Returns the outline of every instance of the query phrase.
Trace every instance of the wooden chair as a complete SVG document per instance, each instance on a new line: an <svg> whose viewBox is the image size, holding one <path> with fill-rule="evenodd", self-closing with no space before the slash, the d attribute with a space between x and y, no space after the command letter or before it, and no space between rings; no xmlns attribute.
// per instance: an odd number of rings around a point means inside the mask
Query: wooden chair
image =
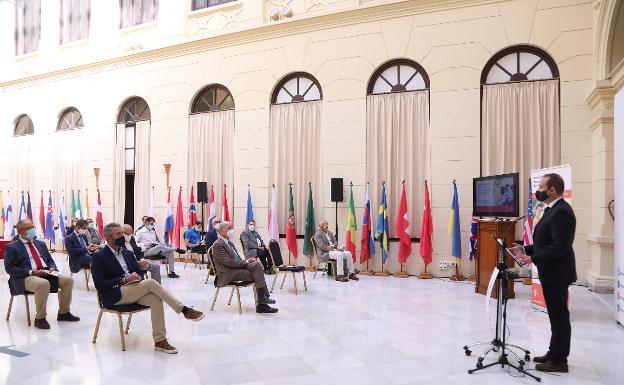
<svg viewBox="0 0 624 385"><path fill-rule="evenodd" d="M232 299L235 292L237 297L238 307L239 314L242 314L242 309L240 297L240 287L251 287L253 292L255 305L258 306L258 301L255 283L254 282L240 281L234 281L229 284L223 287L228 288L232 288L227 305L231 305ZM212 247L208 251L208 256L211 266L214 270L215 274L214 284L216 288L216 291L212 303L211 307L211 311L214 311L215 304L219 293L221 288L217 287L217 272L213 258ZM205 283L207 283L210 275L210 270L209 268L207 277Z"/></svg>
<svg viewBox="0 0 624 385"><path fill-rule="evenodd" d="M321 262L319 261L314 270L313 280L314 278L315 280L316 276L316 275L319 270L322 271L322 276L328 274L328 267L331 265L334 273L336 270L337 264L335 260L329 260L326 262ZM317 246L315 242L314 237L313 238L312 236L311 241L313 247L314 255L318 256L318 251ZM323 264L323 267L320 266Z"/></svg>
<svg viewBox="0 0 624 385"><path fill-rule="evenodd" d="M99 312L93 336L92 343L95 343L98 335L100 324L103 313L109 313L117 315L118 319L122 351L126 351L125 338L123 334L128 334L131 321L133 314L151 309L147 306L136 303L124 305L115 305L107 307L104 307L100 299L99 291L98 293L96 289L97 295L97 299L99 308ZM125 329L125 333L124 331L122 315L128 314L128 318Z"/></svg>
<svg viewBox="0 0 624 385"><path fill-rule="evenodd" d="M7 312L6 321L9 321L12 308L13 301L15 296L23 295L25 300L25 306L27 322L27 326L31 326L31 319L29 305L29 301L28 296L33 295L35 293L25 290L22 292L18 292L14 286L13 282L11 278L9 278L8 283L11 296L10 299ZM58 290L58 288L52 288L51 286L50 292L55 294Z"/></svg>
<svg viewBox="0 0 624 385"><path fill-rule="evenodd" d="M90 291L89 284L89 279L91 275L90 268L91 267L84 267L81 269L82 271L83 269L85 278L86 286L87 291ZM74 273L70 273L70 276L73 276Z"/></svg>
<svg viewBox="0 0 624 385"><path fill-rule="evenodd" d="M215 275L215 283L216 281L216 271L213 260L212 255L212 246L207 252L208 258L208 262L207 275L205 280L205 284L208 284L209 278L211 274Z"/></svg>
<svg viewBox="0 0 624 385"><path fill-rule="evenodd" d="M286 277L290 273L292 274L293 282L294 287L296 296L298 294L296 274L301 273L303 278L304 290L307 291L307 285L305 273L305 266L276 266L272 251L270 246L266 248L269 252L274 270L276 271L275 276L273 280L270 292L272 293L274 289L277 279L280 273L284 275L279 289L283 289ZM268 243L275 242L275 241L272 240Z"/></svg>

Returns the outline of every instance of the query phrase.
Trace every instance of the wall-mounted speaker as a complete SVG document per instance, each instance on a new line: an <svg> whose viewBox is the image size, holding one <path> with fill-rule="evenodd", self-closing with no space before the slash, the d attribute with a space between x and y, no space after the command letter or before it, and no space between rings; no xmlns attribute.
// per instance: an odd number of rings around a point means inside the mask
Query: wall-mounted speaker
<svg viewBox="0 0 624 385"><path fill-rule="evenodd" d="M331 201L334 202L343 202L344 200L343 178L331 178Z"/></svg>
<svg viewBox="0 0 624 385"><path fill-rule="evenodd" d="M208 197L207 182L197 182L197 197L198 203L208 203Z"/></svg>

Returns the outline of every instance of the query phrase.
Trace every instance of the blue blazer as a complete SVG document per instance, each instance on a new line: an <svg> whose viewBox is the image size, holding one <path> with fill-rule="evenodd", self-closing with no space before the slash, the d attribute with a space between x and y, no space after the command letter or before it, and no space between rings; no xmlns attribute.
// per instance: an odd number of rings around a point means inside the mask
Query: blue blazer
<svg viewBox="0 0 624 385"><path fill-rule="evenodd" d="M23 293L25 290L24 282L25 278L29 276L29 271L37 268L31 265L30 260L26 247L22 241L18 239L17 241L12 242L5 246L4 251L5 251L4 262L6 272L8 273L13 282L16 293ZM37 240L33 240L34 244L41 258L49 268L58 269L44 242Z"/></svg>
<svg viewBox="0 0 624 385"><path fill-rule="evenodd" d="M82 237L83 240L86 246L88 243L86 235L80 235L75 232L73 232L65 238L65 247L67 252L69 256L69 262L70 270L73 274L79 272L82 267L82 260L84 255L90 255L86 247L82 246L78 237Z"/></svg>
<svg viewBox="0 0 624 385"><path fill-rule="evenodd" d="M217 230L213 228L206 233L205 238L205 247L207 251L214 243L218 238Z"/></svg>
<svg viewBox="0 0 624 385"><path fill-rule="evenodd" d="M113 305L121 299L120 281L125 274L120 264L115 256L108 246L93 255L91 265L91 273L95 286L99 293L102 304L106 307ZM138 267L136 258L132 252L122 248L122 254L128 267L129 273L137 272L143 279L144 273Z"/></svg>

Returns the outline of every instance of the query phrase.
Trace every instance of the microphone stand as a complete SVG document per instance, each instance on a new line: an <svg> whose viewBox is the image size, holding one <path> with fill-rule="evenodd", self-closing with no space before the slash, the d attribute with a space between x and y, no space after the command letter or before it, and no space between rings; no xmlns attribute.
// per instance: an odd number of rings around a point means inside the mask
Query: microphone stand
<svg viewBox="0 0 624 385"><path fill-rule="evenodd" d="M489 348L477 359L476 368L468 370L469 374L500 364L502 368L509 366L541 383L541 378L529 373L524 369L525 361L530 361L530 351L519 346L507 343L505 332L507 328L507 304L508 300L507 291L508 283L510 279L514 279L520 276L507 269L505 261L505 253L506 249L504 239L499 239L488 231L489 235L495 240L499 247L497 269L498 267L497 282L497 296L496 329L494 339L489 342L479 342L470 344L463 347L465 355L470 356L472 352L470 348L480 345L489 345ZM496 361L486 365L482 364L486 356L492 351L496 352L500 351L500 355ZM523 216L512 221L502 234L506 234L511 229L511 224L515 225ZM524 352L524 361L519 358L519 355L511 349L516 349ZM508 360L509 353L517 360L518 365L513 364ZM508 253L518 265L523 266L511 253Z"/></svg>

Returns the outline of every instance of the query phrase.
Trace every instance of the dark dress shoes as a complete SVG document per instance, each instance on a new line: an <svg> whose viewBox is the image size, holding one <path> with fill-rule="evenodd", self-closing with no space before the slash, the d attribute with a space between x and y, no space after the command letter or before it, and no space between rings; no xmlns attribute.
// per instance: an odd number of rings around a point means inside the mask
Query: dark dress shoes
<svg viewBox="0 0 624 385"><path fill-rule="evenodd" d="M179 276L174 272L170 272L167 276L167 277L172 278L179 278Z"/></svg>
<svg viewBox="0 0 624 385"><path fill-rule="evenodd" d="M548 360L549 362L550 356L548 352L547 354L546 354L542 356L537 356L533 357L533 361L537 363L546 363Z"/></svg>
<svg viewBox="0 0 624 385"><path fill-rule="evenodd" d="M355 273L352 273L347 277L351 280L359 281L359 279L356 275Z"/></svg>
<svg viewBox="0 0 624 385"><path fill-rule="evenodd" d="M69 312L62 314L58 314L57 319L57 321L64 321L75 322L80 321L80 318L76 316L75 316Z"/></svg>
<svg viewBox="0 0 624 385"><path fill-rule="evenodd" d="M538 364L534 367L537 371L546 372L567 373L568 371L568 367L567 363L555 363L551 361L546 361L548 362Z"/></svg>
<svg viewBox="0 0 624 385"><path fill-rule="evenodd" d="M34 327L40 329L50 329L50 325L49 324L45 318L40 318L42 319L35 319L34 322Z"/></svg>
<svg viewBox="0 0 624 385"><path fill-rule="evenodd" d="M256 308L256 312L259 313L277 313L279 309L270 307L268 304L258 304Z"/></svg>
<svg viewBox="0 0 624 385"><path fill-rule="evenodd" d="M181 248L176 248L175 251L179 254L186 254L186 250L180 249Z"/></svg>

